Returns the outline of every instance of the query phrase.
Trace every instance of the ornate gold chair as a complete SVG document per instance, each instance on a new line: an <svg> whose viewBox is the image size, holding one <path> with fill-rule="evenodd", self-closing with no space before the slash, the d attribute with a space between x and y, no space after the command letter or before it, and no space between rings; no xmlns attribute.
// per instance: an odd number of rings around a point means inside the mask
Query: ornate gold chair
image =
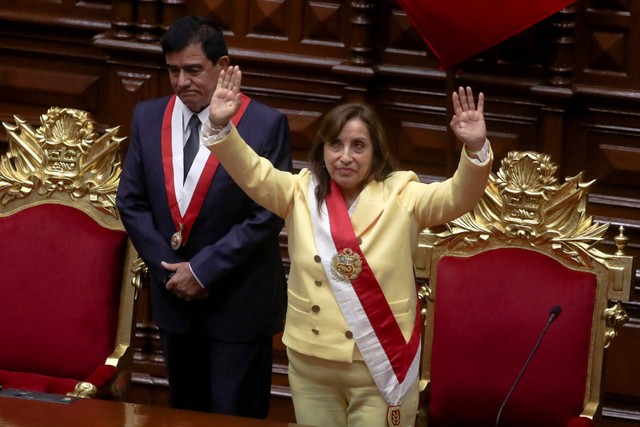
<svg viewBox="0 0 640 427"><path fill-rule="evenodd" d="M426 232L422 234L416 264L417 277L429 283L419 292L427 304L421 379L424 396L419 418L430 427L474 426L561 427L593 426L600 413L599 408L604 351L616 334L615 327L625 322L627 317L620 303L629 299L633 266L631 257L624 255L625 238L622 232L615 239L619 252L610 256L593 247L602 239L610 224L596 224L586 211L588 189L593 182L582 182L582 173L561 183L555 178L556 168L547 155L531 152L511 152L502 162L499 172L492 175L483 198L474 211L454 221L441 233Z"/></svg>
<svg viewBox="0 0 640 427"><path fill-rule="evenodd" d="M119 146L123 138L117 137L118 128L107 129L105 134L99 135L94 122L85 111L51 107L41 118L41 126L35 130L24 120L14 116L16 125L3 123L9 138L8 152L0 158L0 234L2 238L0 288L0 385L7 388L84 397L122 398L130 379L132 357L131 340L134 312L134 300L144 269L126 235L115 206L115 197L121 169Z"/></svg>

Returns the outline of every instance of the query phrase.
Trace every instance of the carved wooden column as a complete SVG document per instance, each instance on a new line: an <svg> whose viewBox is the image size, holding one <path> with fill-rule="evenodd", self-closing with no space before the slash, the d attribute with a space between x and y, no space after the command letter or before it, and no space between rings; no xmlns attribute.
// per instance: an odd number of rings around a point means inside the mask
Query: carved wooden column
<svg viewBox="0 0 640 427"><path fill-rule="evenodd" d="M143 42L153 42L159 39L158 34L160 13L159 12L160 5L159 0L137 0L137 12L135 26L138 31L136 35L136 39Z"/></svg>
<svg viewBox="0 0 640 427"><path fill-rule="evenodd" d="M532 93L544 99L545 104L542 109L543 115L541 122L541 135L542 150L551 156L558 165L564 165L563 141L566 139L565 116L568 106L573 100L575 91L573 87L573 76L575 68L575 51L576 9L582 2L577 2L563 9L550 17L544 24L549 26L550 42L552 49L549 62L546 66L546 77L544 83L532 88ZM560 174L564 174L564 171L560 170Z"/></svg>
<svg viewBox="0 0 640 427"><path fill-rule="evenodd" d="M373 65L375 54L374 36L376 28L375 14L377 7L377 0L354 0L350 2L352 14L350 21L351 26L350 31L345 31L344 34L349 34L349 38L345 40L345 44L351 52L349 60L333 68L334 72L345 75L349 82L345 89L345 102L354 101L365 101L368 85L374 75Z"/></svg>
<svg viewBox="0 0 640 427"><path fill-rule="evenodd" d="M132 31L134 23L134 4L136 0L113 0L112 15L113 17L111 21L112 31L111 36L116 39L130 39L132 36Z"/></svg>
<svg viewBox="0 0 640 427"><path fill-rule="evenodd" d="M375 51L373 44L373 34L375 30L375 22L374 13L376 9L376 0L355 0L350 3L353 10L353 15L350 21L352 25L351 38L349 41L349 48L353 54L349 63L359 66L368 66L372 65Z"/></svg>
<svg viewBox="0 0 640 427"><path fill-rule="evenodd" d="M160 23L160 28L162 32L165 32L173 22L187 14L186 7L187 0L161 0L162 5L162 9Z"/></svg>
<svg viewBox="0 0 640 427"><path fill-rule="evenodd" d="M132 381L128 398L132 401L142 403L158 405L168 405L168 381L166 375L165 360L157 327L152 320L150 309L150 300L149 289L145 288L140 292L137 304L135 335L133 342L133 368Z"/></svg>
<svg viewBox="0 0 640 427"><path fill-rule="evenodd" d="M550 62L547 66L547 81L551 86L562 87L567 87L571 85L575 66L575 59L576 39L575 35L576 27L576 2L558 12L549 18L549 23L551 30L552 53Z"/></svg>

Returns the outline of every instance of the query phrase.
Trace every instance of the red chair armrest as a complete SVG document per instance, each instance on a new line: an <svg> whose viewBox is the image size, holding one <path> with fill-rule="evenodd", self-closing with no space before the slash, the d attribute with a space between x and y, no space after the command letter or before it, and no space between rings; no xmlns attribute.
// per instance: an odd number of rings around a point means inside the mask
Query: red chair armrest
<svg viewBox="0 0 640 427"><path fill-rule="evenodd" d="M593 420L589 418L583 417L577 417L573 419L572 419L568 426L569 427L595 427L595 424Z"/></svg>
<svg viewBox="0 0 640 427"><path fill-rule="evenodd" d="M117 373L117 369L111 365L102 365L95 370L85 381L95 385L98 390L102 389L109 384L114 380Z"/></svg>

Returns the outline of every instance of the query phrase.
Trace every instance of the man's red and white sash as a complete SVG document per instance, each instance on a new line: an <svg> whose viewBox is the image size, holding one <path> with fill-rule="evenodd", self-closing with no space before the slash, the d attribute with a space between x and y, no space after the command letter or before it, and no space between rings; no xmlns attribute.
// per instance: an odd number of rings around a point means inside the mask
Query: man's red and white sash
<svg viewBox="0 0 640 427"><path fill-rule="evenodd" d="M410 340L406 342L380 286L365 258L358 244L344 200L336 184L332 181L332 189L318 213L317 202L315 196L316 180L312 178L309 191L309 204L316 246L329 283L366 364L378 388L390 406L398 406L418 376L420 360L420 325L419 310L417 310L415 324ZM332 271L332 257L346 247L359 255L362 261L362 270L356 279L351 281L338 278Z"/></svg>
<svg viewBox="0 0 640 427"><path fill-rule="evenodd" d="M162 124L161 143L163 168L169 205L176 230L181 236L181 245L186 245L191 229L201 208L218 166L219 160L210 150L200 149L197 154L186 178L183 183L183 150L182 106L175 108L181 102L174 94L169 101L165 110ZM242 93L242 101L240 109L232 119L232 123L237 127L251 99Z"/></svg>

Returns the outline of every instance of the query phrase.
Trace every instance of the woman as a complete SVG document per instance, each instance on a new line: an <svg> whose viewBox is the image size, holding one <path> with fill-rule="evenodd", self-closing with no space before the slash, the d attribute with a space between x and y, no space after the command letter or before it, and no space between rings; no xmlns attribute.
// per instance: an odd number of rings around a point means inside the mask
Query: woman
<svg viewBox="0 0 640 427"><path fill-rule="evenodd" d="M483 117L483 94L479 95L477 109L470 88L453 93L455 115L450 123L454 133L465 145L458 169L453 177L441 183L422 184L414 172L394 172L382 127L372 110L360 104L347 104L335 108L324 117L311 153L311 167L294 174L277 170L265 159L259 157L243 142L229 121L239 107L240 69L233 67L221 72L216 91L211 101L209 123L204 127L203 140L242 189L255 201L284 219L288 234L291 263L288 287L288 309L283 339L289 359L289 377L297 423L318 426L413 426L418 403L418 371L420 352L420 330L412 259L421 229L450 221L472 209L483 194L491 167L491 155Z"/></svg>

